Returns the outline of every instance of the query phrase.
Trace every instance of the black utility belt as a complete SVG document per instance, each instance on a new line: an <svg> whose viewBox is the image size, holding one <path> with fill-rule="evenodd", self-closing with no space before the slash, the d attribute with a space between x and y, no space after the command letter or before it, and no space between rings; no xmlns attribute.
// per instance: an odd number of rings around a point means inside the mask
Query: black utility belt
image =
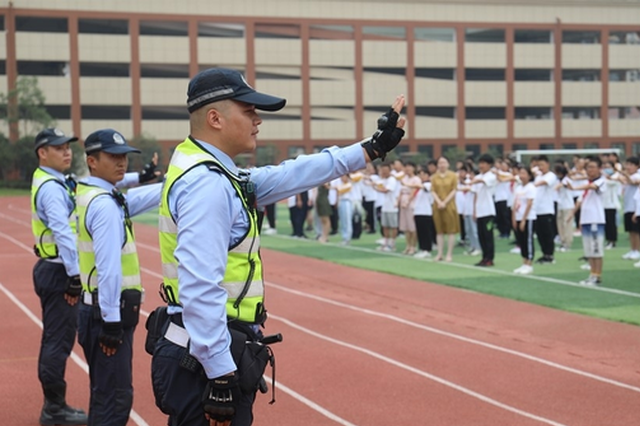
<svg viewBox="0 0 640 426"><path fill-rule="evenodd" d="M138 324L139 320L140 307L144 300L144 292L136 289L126 289L121 292L120 299L120 315L123 328L130 328L134 327ZM94 319L102 319L98 298L98 293L96 289L92 292L83 292L82 297L83 304L93 307L94 311Z"/></svg>

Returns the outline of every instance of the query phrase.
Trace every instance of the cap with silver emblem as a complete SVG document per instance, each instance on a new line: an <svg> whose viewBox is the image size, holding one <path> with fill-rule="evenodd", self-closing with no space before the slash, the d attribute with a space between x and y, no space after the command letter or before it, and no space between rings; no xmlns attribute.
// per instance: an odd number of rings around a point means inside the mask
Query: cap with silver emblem
<svg viewBox="0 0 640 426"><path fill-rule="evenodd" d="M103 129L92 133L84 140L85 152L88 154L95 152L102 151L113 154L123 154L132 152L139 153L142 151L128 145L124 136L115 130L111 129Z"/></svg>
<svg viewBox="0 0 640 426"><path fill-rule="evenodd" d="M66 143L78 141L78 138L74 136L69 136L65 135L62 131L56 128L47 128L38 133L35 139L35 143L34 150L38 150L39 148L47 145L56 146L62 145Z"/></svg>

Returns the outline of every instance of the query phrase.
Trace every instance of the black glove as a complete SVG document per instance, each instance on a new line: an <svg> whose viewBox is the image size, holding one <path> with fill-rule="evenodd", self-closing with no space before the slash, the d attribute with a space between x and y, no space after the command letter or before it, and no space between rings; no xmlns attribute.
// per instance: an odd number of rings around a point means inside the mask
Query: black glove
<svg viewBox="0 0 640 426"><path fill-rule="evenodd" d="M392 150L398 145L405 133L403 129L396 127L399 116L397 112L391 108L388 112L382 115L378 120L378 129L370 139L362 143L363 147L372 161L378 158L384 159L387 153Z"/></svg>
<svg viewBox="0 0 640 426"><path fill-rule="evenodd" d="M74 276L68 277L67 282L67 287L65 293L70 296L72 297L76 297L80 295L82 291L82 286L80 278L77 274Z"/></svg>
<svg viewBox="0 0 640 426"><path fill-rule="evenodd" d="M108 348L117 349L122 342L123 336L122 322L103 322L101 331L98 337L98 340L100 344Z"/></svg>
<svg viewBox="0 0 640 426"><path fill-rule="evenodd" d="M237 377L235 374L232 376L225 376L209 380L206 386L202 401L204 411L210 418L219 422L227 421L232 419L235 413L241 394Z"/></svg>
<svg viewBox="0 0 640 426"><path fill-rule="evenodd" d="M146 164L141 172L139 172L139 183L142 184L153 180L156 179L155 171L156 167L156 163L155 165L153 161L150 161L150 162Z"/></svg>

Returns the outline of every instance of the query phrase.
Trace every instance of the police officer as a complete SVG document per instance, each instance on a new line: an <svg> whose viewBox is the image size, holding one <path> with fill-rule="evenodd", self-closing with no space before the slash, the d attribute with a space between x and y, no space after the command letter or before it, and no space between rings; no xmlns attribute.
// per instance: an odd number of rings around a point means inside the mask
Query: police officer
<svg viewBox="0 0 640 426"><path fill-rule="evenodd" d="M239 390L239 382L243 383L242 371L237 371L238 360L233 357L230 348L239 342L230 336L240 330L253 341L260 338L259 326L266 320L262 263L259 254L260 241L255 204L267 205L364 167L366 162L383 156L397 145L404 134L404 120L397 116L404 104L404 96L397 97L392 109L379 120L379 131L366 141L343 148L332 147L316 155L302 156L275 167L241 170L232 162L235 155L255 150L258 127L262 121L256 110L277 111L284 107L286 100L256 92L238 71L226 69L208 69L195 76L189 84L187 105L190 116L190 136L177 146L168 169L161 197L159 227L165 291L169 304L170 321L165 326L164 336L156 343L152 363L152 380L158 406L169 418L170 425L249 426L253 421L252 409L256 388Z"/></svg>
<svg viewBox="0 0 640 426"><path fill-rule="evenodd" d="M63 172L69 169L72 159L70 143L79 140L54 128L47 128L40 132L35 138L35 150L39 160L39 166L33 173L31 193L32 229L35 240L34 250L39 259L33 269L33 278L35 290L41 301L43 329L38 364L38 376L43 389L45 402L41 412L40 425L81 425L87 423L87 415L82 411L66 404L66 382L64 378L66 363L73 346L77 330L78 300L81 291L75 233L76 227L74 182L65 178Z"/></svg>
<svg viewBox="0 0 640 426"><path fill-rule="evenodd" d="M161 183L130 189L125 197L115 186L121 181L127 168L127 154L140 151L128 145L124 137L117 130L105 129L93 133L85 139L85 149L90 176L77 185L77 211L79 222L78 245L80 276L83 290L79 316L78 339L84 351L89 367L91 392L88 425L105 426L123 426L127 423L132 404L132 341L142 299L142 289L139 264L130 217L158 206Z"/></svg>

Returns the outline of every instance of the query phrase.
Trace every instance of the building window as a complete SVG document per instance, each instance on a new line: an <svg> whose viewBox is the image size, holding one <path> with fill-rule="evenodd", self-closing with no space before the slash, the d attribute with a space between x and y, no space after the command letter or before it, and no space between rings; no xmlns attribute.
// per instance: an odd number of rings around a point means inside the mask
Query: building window
<svg viewBox="0 0 640 426"><path fill-rule="evenodd" d="M83 119L87 119L106 120L110 119L117 120L121 119L126 120L131 119L131 107L127 105L121 106L113 106L91 105L83 105L81 108L81 114Z"/></svg>
<svg viewBox="0 0 640 426"><path fill-rule="evenodd" d="M346 25L345 26L337 25L310 25L310 39L315 40L354 40L354 27Z"/></svg>
<svg viewBox="0 0 640 426"><path fill-rule="evenodd" d="M554 74L552 69L515 69L514 76L516 81L554 81Z"/></svg>
<svg viewBox="0 0 640 426"><path fill-rule="evenodd" d="M563 148L561 149L577 149L577 144L575 143L562 143L561 147Z"/></svg>
<svg viewBox="0 0 640 426"><path fill-rule="evenodd" d="M130 73L130 67L129 63L114 63L80 62L80 76L85 77L129 77Z"/></svg>
<svg viewBox="0 0 640 426"><path fill-rule="evenodd" d="M141 77L150 78L189 78L189 64L158 64L153 63L149 64L140 64L141 72Z"/></svg>
<svg viewBox="0 0 640 426"><path fill-rule="evenodd" d="M640 81L640 69L613 69L609 71L609 81L628 81L626 82Z"/></svg>
<svg viewBox="0 0 640 426"><path fill-rule="evenodd" d="M124 20L108 19L90 19L80 18L78 21L78 33L97 34L125 35L129 33L129 28L128 21Z"/></svg>
<svg viewBox="0 0 640 426"><path fill-rule="evenodd" d="M0 31L5 31L5 19L4 15L0 15Z"/></svg>
<svg viewBox="0 0 640 426"><path fill-rule="evenodd" d="M523 151L528 149L528 148L527 144L518 143L514 143L512 146L512 151L514 152L519 151Z"/></svg>
<svg viewBox="0 0 640 426"><path fill-rule="evenodd" d="M292 159L305 154L305 150L304 147L300 146L289 146L287 150L288 158Z"/></svg>
<svg viewBox="0 0 640 426"><path fill-rule="evenodd" d="M562 119L600 119L600 107L562 107Z"/></svg>
<svg viewBox="0 0 640 426"><path fill-rule="evenodd" d="M256 24L255 29L255 38L296 39L300 39L300 28L298 25L282 24Z"/></svg>
<svg viewBox="0 0 640 426"><path fill-rule="evenodd" d="M455 118L455 107L434 107L416 106L415 111L417 117L422 117L452 118L451 119Z"/></svg>
<svg viewBox="0 0 640 426"><path fill-rule="evenodd" d="M198 22L198 36L201 37L228 38L243 38L245 34L245 27L241 24L227 24L207 22Z"/></svg>
<svg viewBox="0 0 640 426"><path fill-rule="evenodd" d="M465 31L465 41L468 42L503 43L505 42L505 33L504 29L497 29L475 28L466 28Z"/></svg>
<svg viewBox="0 0 640 426"><path fill-rule="evenodd" d="M450 42L454 42L456 33L454 28L414 28L414 39L417 41L431 41Z"/></svg>
<svg viewBox="0 0 640 426"><path fill-rule="evenodd" d="M47 112L52 118L60 120L67 120L71 118L71 107L68 105L55 105L45 104L45 108Z"/></svg>
<svg viewBox="0 0 640 426"><path fill-rule="evenodd" d="M363 67L363 70L365 74L370 73L375 73L393 75L405 75L406 71L406 68L402 67L395 68L369 67Z"/></svg>
<svg viewBox="0 0 640 426"><path fill-rule="evenodd" d="M502 144L489 144L489 149L490 153L494 154L501 157L502 156L504 155L504 145Z"/></svg>
<svg viewBox="0 0 640 426"><path fill-rule="evenodd" d="M584 144L584 148L587 149L599 149L599 143L597 142L587 142Z"/></svg>
<svg viewBox="0 0 640 426"><path fill-rule="evenodd" d="M486 120L501 119L505 119L505 107L466 107L465 110L466 119Z"/></svg>
<svg viewBox="0 0 640 426"><path fill-rule="evenodd" d="M515 119L524 119L528 120L535 119L553 119L553 107L515 107L514 111L514 115Z"/></svg>
<svg viewBox="0 0 640 426"><path fill-rule="evenodd" d="M615 148L619 150L619 152L618 156L623 158L626 154L626 143L624 142L613 142L615 143L611 143L612 152L615 152Z"/></svg>
<svg viewBox="0 0 640 426"><path fill-rule="evenodd" d="M593 82L600 81L601 77L601 69L562 69L562 81L572 81Z"/></svg>
<svg viewBox="0 0 640 426"><path fill-rule="evenodd" d="M481 149L479 144L466 144L465 147L466 154L475 158L477 158L481 153Z"/></svg>
<svg viewBox="0 0 640 426"><path fill-rule="evenodd" d="M632 145L632 155L635 156L639 156L640 154L640 142L633 142Z"/></svg>
<svg viewBox="0 0 640 426"><path fill-rule="evenodd" d="M555 144L553 143L540 143L539 145L539 149L542 150L551 150L555 149Z"/></svg>
<svg viewBox="0 0 640 426"><path fill-rule="evenodd" d="M406 29L403 27L389 27L367 26L363 26L363 38L370 40L387 40L391 39L400 40L406 40Z"/></svg>
<svg viewBox="0 0 640 426"><path fill-rule="evenodd" d="M428 144L421 145L418 145L418 153L425 156L429 159L433 159L433 155L434 151L433 146L434 145ZM421 166L423 165L419 165L417 166Z"/></svg>
<svg viewBox="0 0 640 426"><path fill-rule="evenodd" d="M456 80L456 68L415 68L415 78L427 78L445 80Z"/></svg>
<svg viewBox="0 0 640 426"><path fill-rule="evenodd" d="M610 31L609 36L609 44L640 44L640 31Z"/></svg>
<svg viewBox="0 0 640 426"><path fill-rule="evenodd" d="M465 68L465 81L505 81L505 69L483 68Z"/></svg>
<svg viewBox="0 0 640 426"><path fill-rule="evenodd" d="M598 31L562 31L562 43L573 44L600 44L600 39L601 33Z"/></svg>
<svg viewBox="0 0 640 426"><path fill-rule="evenodd" d="M3 58L3 60L0 60L0 75L6 75L6 62Z"/></svg>
<svg viewBox="0 0 640 426"><path fill-rule="evenodd" d="M189 114L184 106L142 106L142 120L185 120L189 118Z"/></svg>
<svg viewBox="0 0 640 426"><path fill-rule="evenodd" d="M17 61L17 71L18 75L50 76L64 76L69 75L69 67L67 62L59 61Z"/></svg>
<svg viewBox="0 0 640 426"><path fill-rule="evenodd" d="M516 28L514 35L514 39L516 43L544 43L548 44L553 42L553 33L548 30L517 30Z"/></svg>
<svg viewBox="0 0 640 426"><path fill-rule="evenodd" d="M140 35L163 36L188 36L188 26L187 22L161 21L140 21L140 27L139 31Z"/></svg>
<svg viewBox="0 0 640 426"><path fill-rule="evenodd" d="M64 33L68 33L68 22L66 18L56 18L34 17L28 17L18 16L15 21L16 31L33 32L43 32Z"/></svg>

